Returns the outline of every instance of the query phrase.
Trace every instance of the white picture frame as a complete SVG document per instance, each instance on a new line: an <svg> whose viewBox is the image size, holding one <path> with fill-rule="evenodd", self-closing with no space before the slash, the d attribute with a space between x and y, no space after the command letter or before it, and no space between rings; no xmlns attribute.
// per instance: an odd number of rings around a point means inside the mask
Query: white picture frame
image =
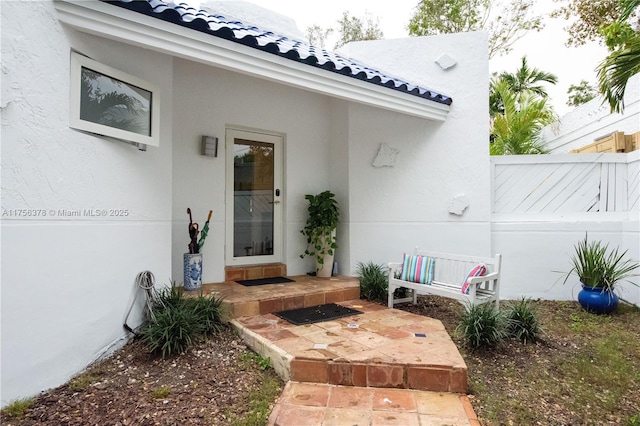
<svg viewBox="0 0 640 426"><path fill-rule="evenodd" d="M154 84L98 62L76 52L72 51L70 73L70 127L95 134L140 144L159 146L159 121L160 95L159 88Z"/></svg>

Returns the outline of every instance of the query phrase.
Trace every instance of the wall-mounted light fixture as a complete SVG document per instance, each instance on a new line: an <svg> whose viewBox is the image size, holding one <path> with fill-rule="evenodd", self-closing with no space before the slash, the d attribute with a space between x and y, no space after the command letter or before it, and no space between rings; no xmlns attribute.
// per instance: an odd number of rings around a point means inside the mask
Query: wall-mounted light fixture
<svg viewBox="0 0 640 426"><path fill-rule="evenodd" d="M201 147L201 155L206 156L213 157L217 157L218 145L218 138L210 136L202 136Z"/></svg>

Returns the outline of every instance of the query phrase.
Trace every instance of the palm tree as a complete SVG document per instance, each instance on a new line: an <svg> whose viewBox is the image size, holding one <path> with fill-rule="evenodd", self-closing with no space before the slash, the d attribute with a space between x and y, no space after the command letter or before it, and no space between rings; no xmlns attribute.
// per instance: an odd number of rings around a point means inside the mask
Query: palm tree
<svg viewBox="0 0 640 426"><path fill-rule="evenodd" d="M499 77L505 80L511 89L518 94L526 91L530 91L545 98L549 96L543 85L538 84L544 82L552 84L556 84L558 80L557 76L551 73L542 71L537 68L530 68L527 62L526 56L523 56L521 60L521 66L514 74L503 72Z"/></svg>
<svg viewBox="0 0 640 426"><path fill-rule="evenodd" d="M503 112L494 116L492 126L490 151L491 155L510 155L543 154L548 152L539 136L543 127L557 120L556 116L551 106L547 104L547 99L540 96L534 92L526 91L519 93L515 92L508 81L498 79L494 84L495 94L503 107Z"/></svg>
<svg viewBox="0 0 640 426"><path fill-rule="evenodd" d="M640 0L621 0L622 13L618 20L607 27L603 30L610 52L608 56L598 65L597 70L599 89L610 106L611 112L624 112L624 96L628 79L632 76L640 72L640 32L632 28L626 21L640 4Z"/></svg>
<svg viewBox="0 0 640 426"><path fill-rule="evenodd" d="M547 98L548 94L545 88L541 83L557 84L558 77L551 73L543 71L537 68L533 68L529 67L526 56L522 56L521 65L514 73L503 72L496 78L492 79L490 90L490 111L492 116L503 111L503 107L498 96L496 97L495 85L497 81L503 81L518 96L525 92L529 92L543 98Z"/></svg>

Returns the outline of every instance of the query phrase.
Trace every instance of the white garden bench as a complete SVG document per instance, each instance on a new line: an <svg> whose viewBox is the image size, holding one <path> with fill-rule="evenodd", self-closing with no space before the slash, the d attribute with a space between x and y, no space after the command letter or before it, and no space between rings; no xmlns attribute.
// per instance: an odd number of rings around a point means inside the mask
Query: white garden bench
<svg viewBox="0 0 640 426"><path fill-rule="evenodd" d="M456 300L463 304L468 310L471 304L477 305L494 301L497 310L499 307L499 286L502 255L498 254L493 258L460 255L425 251L416 248L413 256L421 256L433 259L432 279L431 284L406 281L400 278L403 270L403 263L392 262L388 264L389 269L388 282L388 307L393 308L394 304L408 302L417 303L417 295L436 295ZM482 263L486 268L486 273L482 276L470 276L466 281L469 285L468 293L462 291L465 279L474 268ZM411 291L409 297L394 299L394 291L399 288L405 288Z"/></svg>

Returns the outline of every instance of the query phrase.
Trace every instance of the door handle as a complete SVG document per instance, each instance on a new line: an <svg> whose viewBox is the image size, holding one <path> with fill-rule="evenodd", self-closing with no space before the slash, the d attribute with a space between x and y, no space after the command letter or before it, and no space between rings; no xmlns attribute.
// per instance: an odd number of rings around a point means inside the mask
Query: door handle
<svg viewBox="0 0 640 426"><path fill-rule="evenodd" d="M269 204L280 204L280 201L276 200L274 201L269 202Z"/></svg>

